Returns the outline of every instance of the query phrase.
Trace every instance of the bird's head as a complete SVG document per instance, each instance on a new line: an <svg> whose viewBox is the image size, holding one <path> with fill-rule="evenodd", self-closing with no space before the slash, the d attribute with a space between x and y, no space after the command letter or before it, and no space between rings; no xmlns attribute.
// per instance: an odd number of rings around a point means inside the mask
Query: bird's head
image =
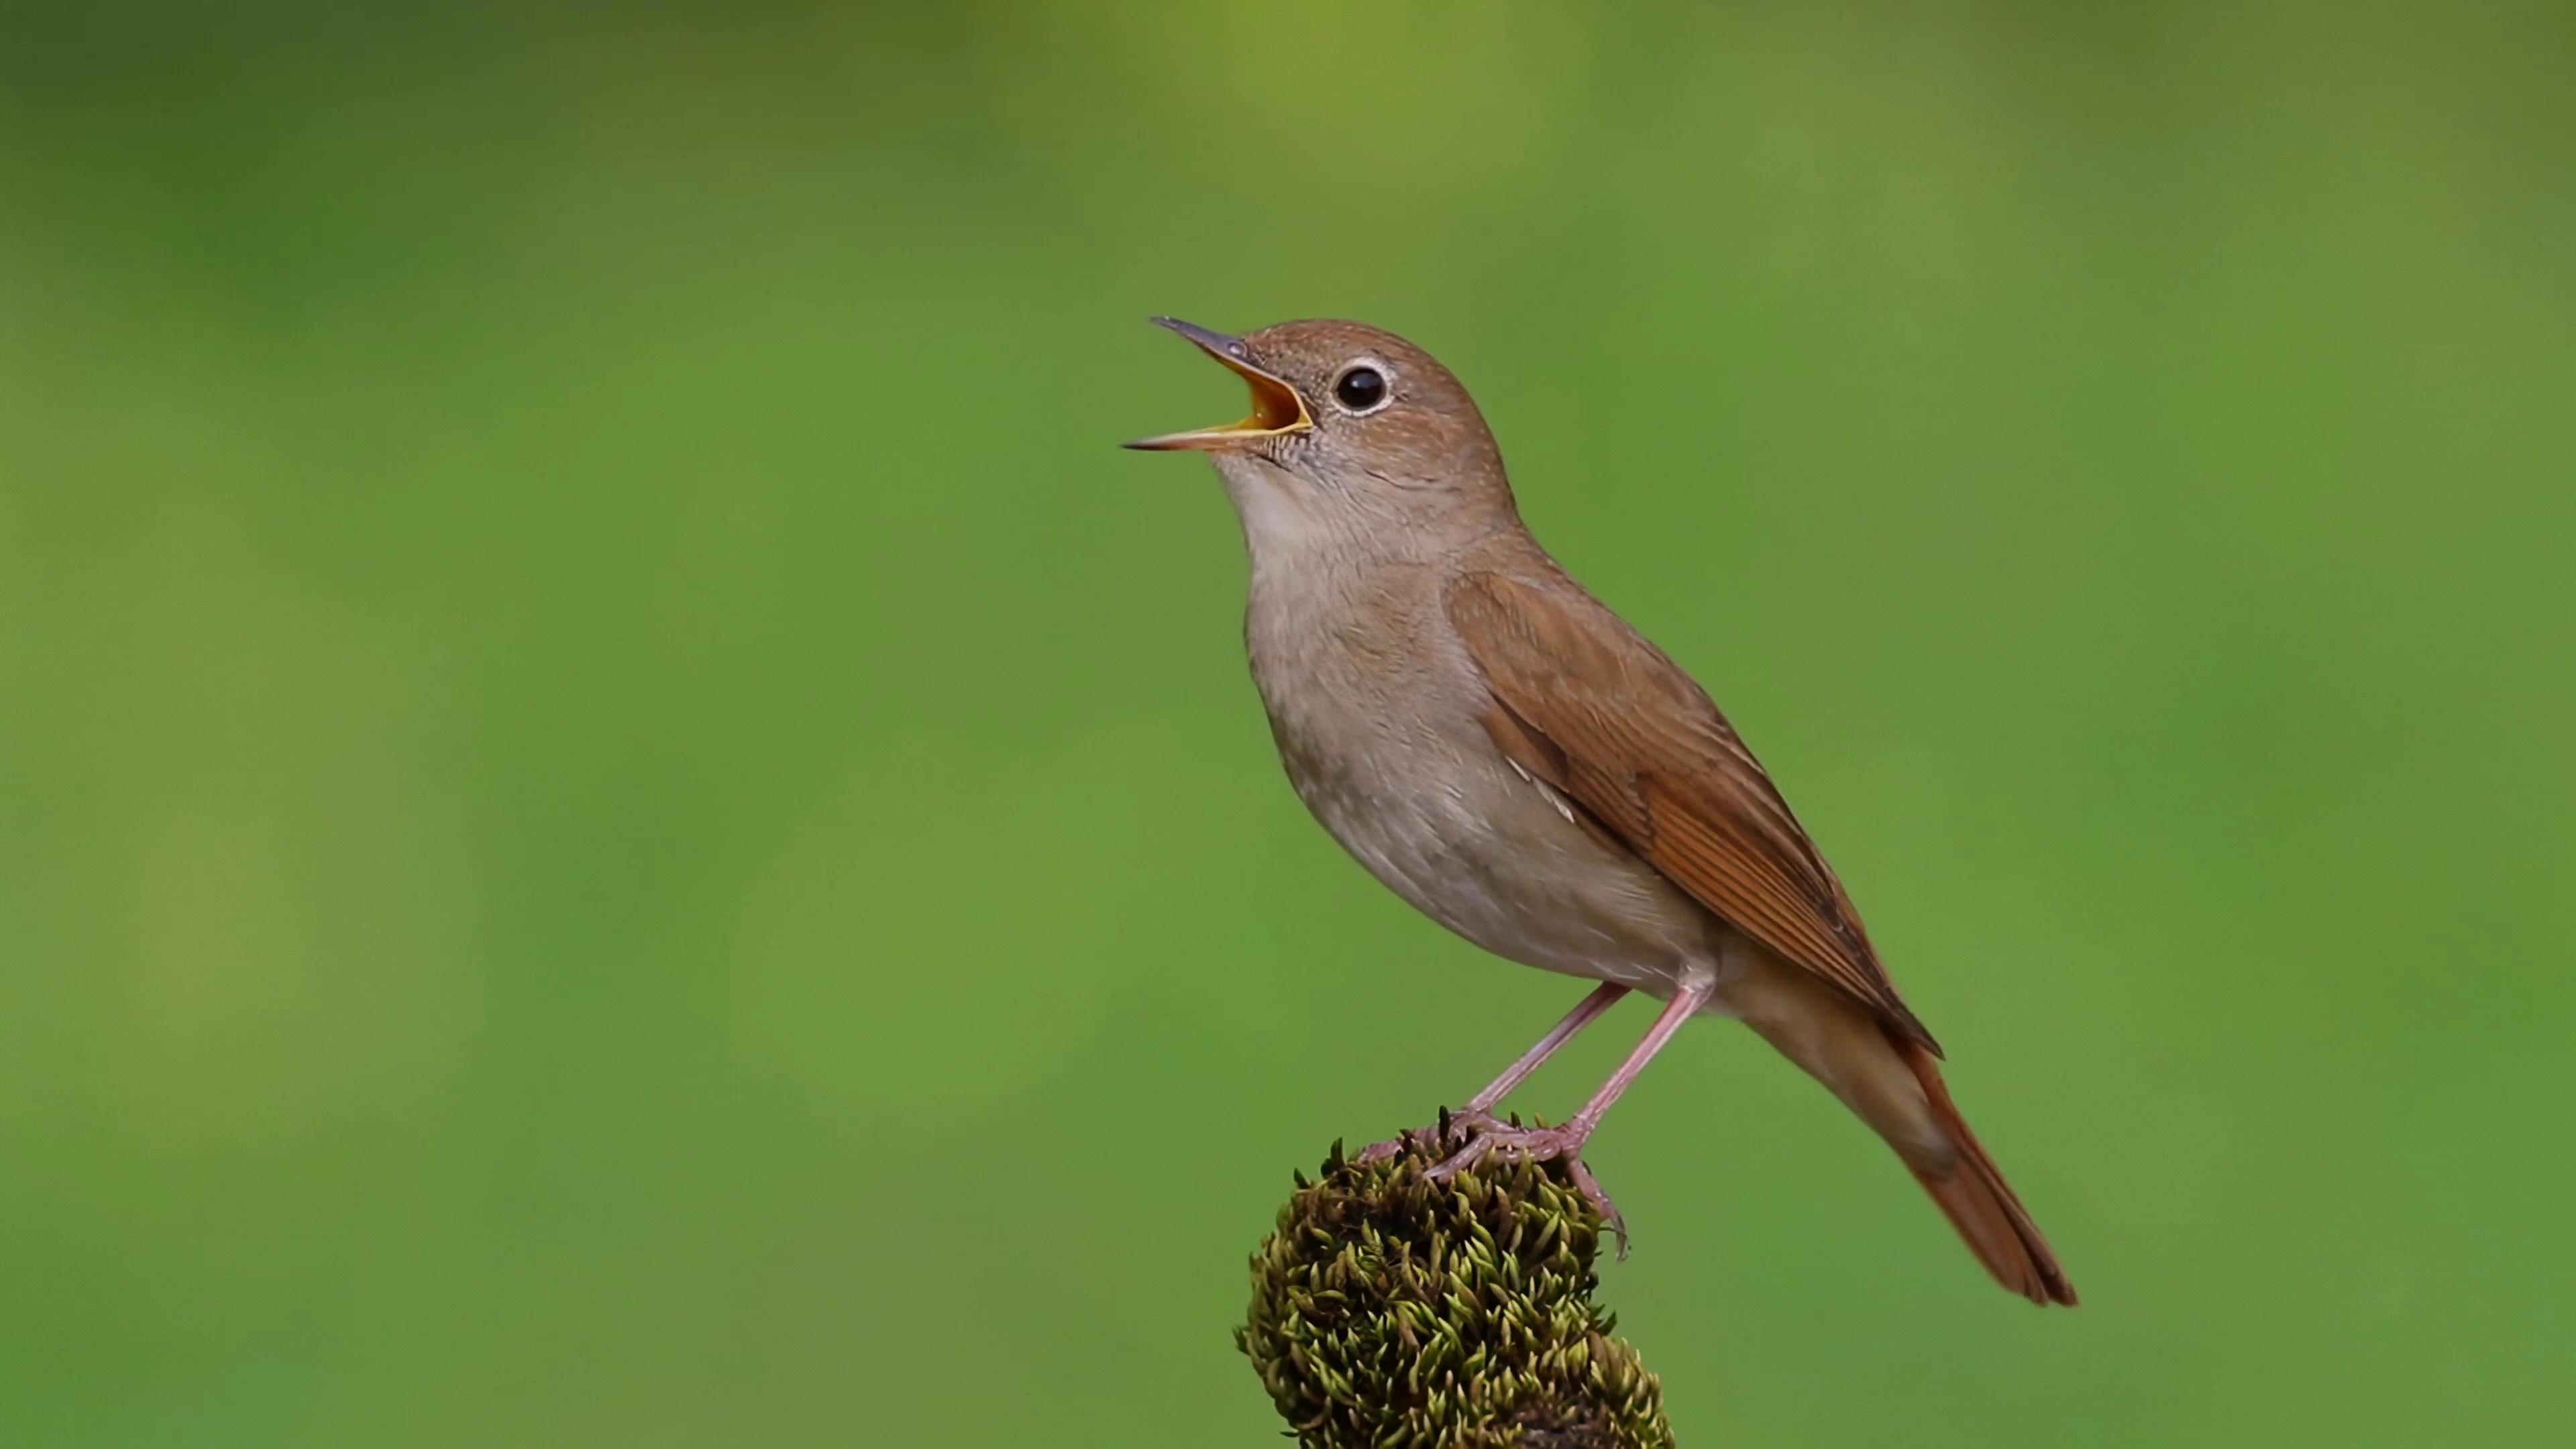
<svg viewBox="0 0 2576 1449"><path fill-rule="evenodd" d="M1252 412L1236 423L1143 439L1126 445L1141 450L1193 450L1208 453L1248 517L1266 491L1285 495L1276 501L1323 507L1341 502L1370 515L1428 522L1434 514L1477 514L1511 506L1509 489L1496 445L1473 399L1455 376L1423 350L1382 329L1348 321L1316 320L1281 323L1237 338L1170 318L1157 318L1242 378L1251 390Z"/></svg>

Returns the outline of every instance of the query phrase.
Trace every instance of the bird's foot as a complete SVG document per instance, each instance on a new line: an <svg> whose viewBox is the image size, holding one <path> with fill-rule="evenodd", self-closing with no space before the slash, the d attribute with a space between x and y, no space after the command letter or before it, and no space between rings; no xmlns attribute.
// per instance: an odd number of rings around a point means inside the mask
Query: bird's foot
<svg viewBox="0 0 2576 1449"><path fill-rule="evenodd" d="M1617 1256L1624 1261L1629 1241L1621 1214L1579 1155L1589 1135L1588 1128L1569 1125L1556 1127L1508 1125L1480 1112L1475 1119L1449 1118L1443 1125L1462 1124L1468 1138L1464 1145L1425 1174L1433 1181L1443 1181L1497 1151L1517 1153L1533 1161L1562 1160L1573 1183L1597 1213L1603 1226L1617 1236Z"/></svg>
<svg viewBox="0 0 2576 1449"><path fill-rule="evenodd" d="M1518 1153L1534 1161L1563 1160L1571 1181L1617 1239L1616 1255L1624 1261L1629 1240L1621 1213L1579 1155L1590 1130L1573 1126L1522 1126L1516 1114L1509 1121L1470 1107L1453 1112L1443 1109L1436 1123L1368 1146L1350 1158L1356 1164L1371 1164L1422 1150L1449 1153L1424 1173L1431 1181L1444 1181L1498 1151Z"/></svg>
<svg viewBox="0 0 2576 1449"><path fill-rule="evenodd" d="M1351 1159L1356 1163L1367 1164L1390 1159L1420 1148L1436 1154L1452 1150L1452 1144L1462 1144L1485 1132L1516 1129L1517 1123L1507 1124L1485 1111L1470 1108L1452 1112L1443 1108L1435 1125L1407 1131L1392 1139L1371 1144Z"/></svg>

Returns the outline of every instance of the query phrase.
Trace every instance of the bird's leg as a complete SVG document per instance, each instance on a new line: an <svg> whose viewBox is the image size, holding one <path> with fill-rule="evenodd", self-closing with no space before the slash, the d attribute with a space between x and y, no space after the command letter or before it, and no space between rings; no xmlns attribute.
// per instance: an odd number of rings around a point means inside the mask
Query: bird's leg
<svg viewBox="0 0 2576 1449"><path fill-rule="evenodd" d="M1469 1116L1485 1116L1555 1053L1624 996L1630 988L1606 981L1583 999L1525 1054L1469 1101L1463 1113Z"/></svg>
<svg viewBox="0 0 2576 1449"><path fill-rule="evenodd" d="M1590 993L1501 1075L1485 1087L1459 1111L1447 1115L1442 1126L1425 1135L1462 1134L1499 1125L1490 1110L1514 1090L1555 1053L1626 994L1630 988L1607 981ZM1356 1160L1367 1163L1402 1153L1408 1137L1373 1144L1361 1152Z"/></svg>
<svg viewBox="0 0 2576 1449"><path fill-rule="evenodd" d="M1536 1160L1565 1159L1576 1184L1608 1224L1625 1235L1615 1207L1580 1160L1580 1150L1613 1104L1691 1015L1705 1004L1713 989L1707 983L1693 983L1680 988L1633 1051L1575 1115L1560 1127L1514 1127L1490 1121L1474 1126L1475 1136L1459 1151L1430 1171L1429 1176L1438 1181L1470 1166L1496 1150L1517 1152Z"/></svg>

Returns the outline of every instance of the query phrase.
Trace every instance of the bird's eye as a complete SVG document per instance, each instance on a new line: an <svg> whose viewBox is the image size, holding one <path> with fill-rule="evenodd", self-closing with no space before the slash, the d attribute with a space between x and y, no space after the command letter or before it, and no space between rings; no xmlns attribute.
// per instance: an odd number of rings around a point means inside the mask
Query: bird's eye
<svg viewBox="0 0 2576 1449"><path fill-rule="evenodd" d="M1366 413L1380 406L1387 397L1387 385L1384 375L1374 367L1363 365L1349 368L1334 383L1334 396L1344 408L1353 413Z"/></svg>

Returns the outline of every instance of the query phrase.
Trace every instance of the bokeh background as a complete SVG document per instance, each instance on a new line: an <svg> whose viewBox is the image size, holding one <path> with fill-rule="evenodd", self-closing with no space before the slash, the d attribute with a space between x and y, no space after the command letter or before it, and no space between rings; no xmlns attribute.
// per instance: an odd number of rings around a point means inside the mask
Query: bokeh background
<svg viewBox="0 0 2576 1449"><path fill-rule="evenodd" d="M1205 466L1110 445L1236 415L1239 388L1143 316L1167 310L1223 328L1351 314L1417 337L1478 389L1542 537L1713 687L1831 850L1914 1001L1951 1047L1958 1093L2068 1259L2088 1306L2042 1315L1989 1288L1897 1166L1817 1090L1732 1027L1691 1031L1614 1114L1593 1155L1639 1236L1606 1285L1692 1445L2541 1445L2576 1435L2569 900L2576 777L2576 19L2566 6L1672 4L224 5L100 0L9 10L0 52L0 1443L33 1446L1259 1445L1278 1427L1227 1334L1290 1170L1463 1097L1581 993L1488 960L1413 916L1335 851L1283 787L1239 655L1240 541ZM1631 1003L1519 1099L1561 1116L1645 1023Z"/></svg>

